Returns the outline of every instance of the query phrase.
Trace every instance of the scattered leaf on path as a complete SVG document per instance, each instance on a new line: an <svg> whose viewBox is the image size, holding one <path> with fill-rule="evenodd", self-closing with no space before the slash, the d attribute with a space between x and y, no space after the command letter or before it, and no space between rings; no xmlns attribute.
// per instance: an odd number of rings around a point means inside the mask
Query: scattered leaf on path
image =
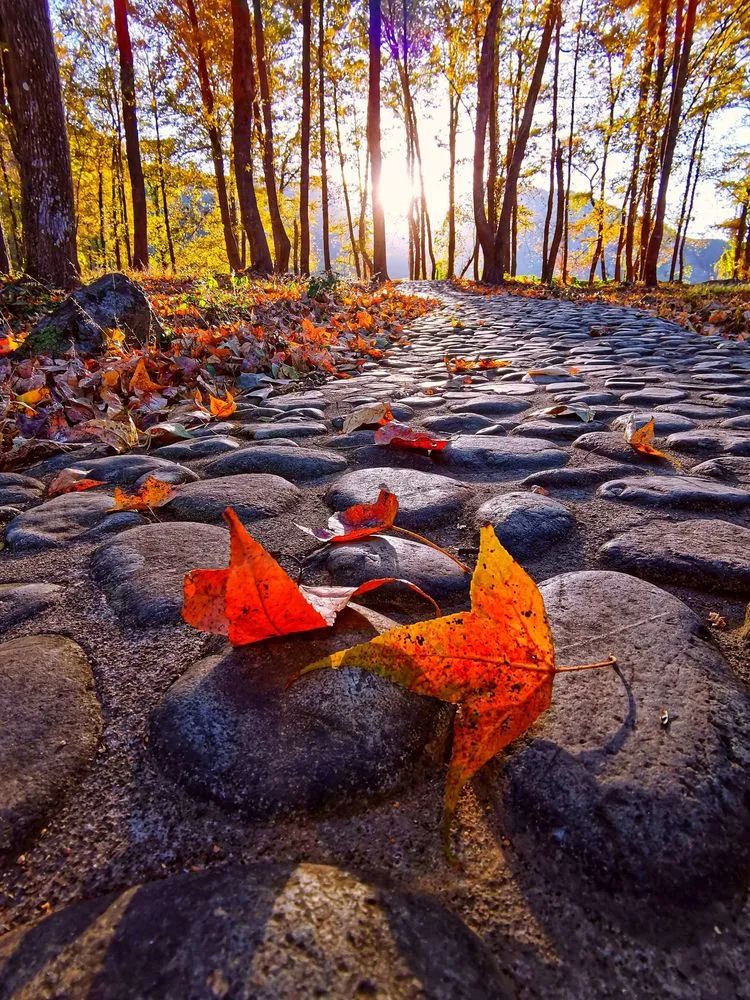
<svg viewBox="0 0 750 1000"><path fill-rule="evenodd" d="M632 416L628 421L624 433L625 439L637 453L665 459L670 462L674 461L663 452L653 447L652 443L655 436L655 422L653 417L644 425L638 428Z"/></svg>
<svg viewBox="0 0 750 1000"><path fill-rule="evenodd" d="M47 489L47 497L52 497L71 492L79 492L104 485L103 481L88 478L88 471L84 468L68 468L61 470L58 474L50 483Z"/></svg>
<svg viewBox="0 0 750 1000"><path fill-rule="evenodd" d="M209 409L212 416L222 419L232 415L237 409L237 405L232 394L227 389L225 400L210 394L209 395Z"/></svg>
<svg viewBox="0 0 750 1000"><path fill-rule="evenodd" d="M426 432L415 430L408 425L395 421L390 421L375 431L374 438L375 444L383 446L388 445L408 449L429 451L436 450L442 450L449 444L447 439L434 438Z"/></svg>
<svg viewBox="0 0 750 1000"><path fill-rule="evenodd" d="M387 578L372 579L357 587L298 586L271 555L247 531L233 509L227 508L224 515L230 527L230 558L228 567L219 569L196 569L187 574L184 581L183 620L198 630L227 636L232 645L245 645L273 637L308 631L333 625L338 613L353 598L388 583L401 583L418 593L438 609L432 598L410 581Z"/></svg>
<svg viewBox="0 0 750 1000"><path fill-rule="evenodd" d="M335 653L304 668L302 674L326 668L354 667L371 671L415 692L458 705L453 727L452 751L445 785L443 831L446 841L461 789L484 764L524 732L550 704L555 668L553 642L541 594L533 581L500 544L491 525L481 530L479 555L471 584L471 611L393 629L366 643Z"/></svg>
<svg viewBox="0 0 750 1000"><path fill-rule="evenodd" d="M130 494L118 487L114 490L114 503L112 511L145 511L163 506L174 498L175 492L173 484L164 482L153 476L149 476L144 483L136 493Z"/></svg>
<svg viewBox="0 0 750 1000"><path fill-rule="evenodd" d="M342 433L347 434L363 426L375 424L383 424L394 420L390 405L387 401L359 406L347 416L343 422Z"/></svg>

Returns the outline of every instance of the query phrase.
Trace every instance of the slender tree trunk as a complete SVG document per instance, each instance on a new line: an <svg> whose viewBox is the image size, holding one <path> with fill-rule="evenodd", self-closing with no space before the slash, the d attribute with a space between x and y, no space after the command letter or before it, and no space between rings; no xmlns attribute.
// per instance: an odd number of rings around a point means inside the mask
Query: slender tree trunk
<svg viewBox="0 0 750 1000"><path fill-rule="evenodd" d="M4 228L0 220L0 274L7 275L11 274L11 267L5 235Z"/></svg>
<svg viewBox="0 0 750 1000"><path fill-rule="evenodd" d="M321 178L322 239L323 243L324 271L331 272L331 264L328 189L326 126L325 103L325 0L319 0L318 47L319 133Z"/></svg>
<svg viewBox="0 0 750 1000"><path fill-rule="evenodd" d="M453 94L453 88L449 86L449 167L448 190L449 199L448 214L447 278L453 278L455 274L456 225L455 199L456 155L459 103L458 96Z"/></svg>
<svg viewBox="0 0 750 1000"><path fill-rule="evenodd" d="M273 121L269 77L267 63L261 0L253 0L254 22L254 33L263 123L262 159L274 248L275 267L280 274L288 271L291 246L281 214L274 167L274 148Z"/></svg>
<svg viewBox="0 0 750 1000"><path fill-rule="evenodd" d="M216 190L228 263L231 271L238 272L242 270L243 266L232 220L229 202L221 136L216 119L214 94L208 70L202 33L199 25L194 0L185 0L186 8L196 53L197 73L206 128L214 171Z"/></svg>
<svg viewBox="0 0 750 1000"><path fill-rule="evenodd" d="M111 209L111 227L116 269L119 271L122 267L122 262L120 244L119 219L119 198L118 194L116 166L117 164L115 147L113 142L111 161L111 183L110 187Z"/></svg>
<svg viewBox="0 0 750 1000"><path fill-rule="evenodd" d="M744 250L742 271L741 275L744 281L750 277L750 238L746 237Z"/></svg>
<svg viewBox="0 0 750 1000"><path fill-rule="evenodd" d="M388 280L384 213L380 190L382 166L380 112L381 42L382 31L381 0L369 0L369 57L367 135L372 183L373 251L373 267L375 279L380 282Z"/></svg>
<svg viewBox="0 0 750 1000"><path fill-rule="evenodd" d="M626 189L623 200L620 213L620 223L618 233L618 239L615 258L614 281L621 284L622 278L622 257L625 244L626 232L627 208L633 183L633 179L631 175Z"/></svg>
<svg viewBox="0 0 750 1000"><path fill-rule="evenodd" d="M11 133L14 153L20 172L25 271L38 280L53 287L66 287L75 282L78 275L78 266L75 231L75 211L70 156L56 55L47 0L0 0L0 33L5 54L8 100L13 127Z"/></svg>
<svg viewBox="0 0 750 1000"><path fill-rule="evenodd" d="M233 142L236 185L242 223L248 239L252 270L260 274L271 274L273 266L266 236L259 213L252 171L252 118L254 99L250 16L247 0L231 0L233 31L232 91L233 95Z"/></svg>
<svg viewBox="0 0 750 1000"><path fill-rule="evenodd" d="M114 17L120 67L120 83L127 163L130 180L133 224L133 247L132 266L139 271L148 268L147 207L145 185L140 150L137 115L133 55L128 23L128 0L114 0Z"/></svg>
<svg viewBox="0 0 750 1000"><path fill-rule="evenodd" d="M689 167L682 199L680 212L670 268L669 282L674 282L679 260L680 250L683 240L683 233L687 227L687 216L693 177L698 164L698 150L703 148L708 117L708 113L704 113L701 124L695 136L691 151Z"/></svg>
<svg viewBox="0 0 750 1000"><path fill-rule="evenodd" d="M15 261L19 269L23 271L23 264L17 217L13 196L4 155L2 149L2 144L0 141L0 170L2 173L4 190L8 207L8 211L10 220L10 228L14 251Z"/></svg>
<svg viewBox="0 0 750 1000"><path fill-rule="evenodd" d="M104 177L101 165L98 168L98 207L99 229L99 239L101 256L100 265L105 271L107 267L107 252L104 195Z"/></svg>
<svg viewBox="0 0 750 1000"><path fill-rule="evenodd" d="M552 108L550 132L551 136L551 144L549 170L549 190L543 232L542 268L543 279L548 272L547 261L549 249L550 228L552 216L554 199L557 138L558 88L560 51L561 18L557 25L555 35L555 53L552 89Z"/></svg>
<svg viewBox="0 0 750 1000"><path fill-rule="evenodd" d="M546 271L542 278L547 284L551 284L553 280L557 258L564 231L565 192L563 166L563 148L559 140L555 160L555 172L557 188L556 195L556 213L555 226L550 245L549 252L545 265Z"/></svg>
<svg viewBox="0 0 750 1000"><path fill-rule="evenodd" d="M302 0L302 26L303 30L302 47L302 99L299 208L300 224L300 265L302 273L306 275L310 273L310 230L309 207L310 163L311 103L311 0Z"/></svg>
<svg viewBox="0 0 750 1000"><path fill-rule="evenodd" d="M172 271L176 271L176 263L167 196L161 138L157 96L154 88L152 94L153 110L159 183L162 204L162 208L169 259Z"/></svg>
<svg viewBox="0 0 750 1000"><path fill-rule="evenodd" d="M493 232L497 224L497 204L499 160L499 124L498 120L499 108L499 39L496 31L492 56L492 78L489 119L489 151L487 189L487 213L488 223Z"/></svg>
<svg viewBox="0 0 750 1000"><path fill-rule="evenodd" d="M567 284L569 276L568 268L570 225L570 198L572 171L573 145L575 130L575 119L578 72L581 41L581 33L585 0L581 0L576 27L576 38L574 50L570 121L567 149L566 180L564 202L564 223L562 269L562 284Z"/></svg>
<svg viewBox="0 0 750 1000"><path fill-rule="evenodd" d="M496 43L498 23L502 8L502 0L492 0L483 38L477 73L477 107L474 137L473 172L473 211L478 243L482 251L485 269L492 269L494 265L494 235L486 213L484 169L487 128L492 106L493 62Z"/></svg>
<svg viewBox="0 0 750 1000"><path fill-rule="evenodd" d="M688 74L690 54L695 24L698 0L688 0L678 68L674 78L674 84L663 142L663 154L654 225L649 239L644 272L645 281L648 287L655 287L658 282L657 274L659 254L663 237L667 193L680 122L684 89Z"/></svg>
<svg viewBox="0 0 750 1000"><path fill-rule="evenodd" d="M737 226L733 259L732 279L736 280L740 277L741 265L743 258L743 253L746 237L746 229L749 204L748 199L742 203Z"/></svg>
<svg viewBox="0 0 750 1000"><path fill-rule="evenodd" d="M644 179L643 208L640 237L640 248L638 257L640 277L645 278L647 247L652 225L653 195L659 164L658 152L659 142L659 128L662 105L663 87L666 74L666 37L670 0L660 0L656 53L656 67L647 140ZM678 55L676 50L673 58L677 61Z"/></svg>
<svg viewBox="0 0 750 1000"><path fill-rule="evenodd" d="M512 253L515 243L513 235L518 226L513 226L514 214L517 210L517 187L546 63L553 32L560 16L560 0L550 0L537 56L520 124L516 136L503 193L503 197L495 239L494 268L485 270L484 280L494 284L502 282L504 273L512 263Z"/></svg>
<svg viewBox="0 0 750 1000"><path fill-rule="evenodd" d="M357 278L361 278L360 260L355 237L351 204L346 177L345 160L341 138L339 110L338 103L337 81L334 75L332 82L332 89L335 131L341 177L341 181L346 213L348 230L354 265Z"/></svg>
<svg viewBox="0 0 750 1000"><path fill-rule="evenodd" d="M629 201L625 238L626 281L634 282L636 274L634 258L635 233L639 196L639 182L640 160L646 133L646 111L651 85L653 62L655 51L656 0L650 0L645 39L644 54L640 77L638 98L635 115L635 133Z"/></svg>

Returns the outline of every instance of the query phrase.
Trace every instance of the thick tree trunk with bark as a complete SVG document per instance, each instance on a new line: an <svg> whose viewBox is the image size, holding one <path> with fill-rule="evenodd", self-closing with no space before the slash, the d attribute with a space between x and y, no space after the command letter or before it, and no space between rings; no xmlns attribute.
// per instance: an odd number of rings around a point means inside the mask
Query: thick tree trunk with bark
<svg viewBox="0 0 750 1000"><path fill-rule="evenodd" d="M241 220L249 242L252 271L262 274L270 274L273 269L268 243L259 213L252 171L252 119L254 99L250 16L247 0L231 0L233 35L232 89L233 97L233 138L235 173Z"/></svg>
<svg viewBox="0 0 750 1000"><path fill-rule="evenodd" d="M494 234L486 213L484 169L487 128L492 107L493 67L496 44L498 23L502 8L502 0L492 0L483 38L477 74L477 107L474 137L473 172L473 211L478 243L482 251L486 268L492 263L494 252Z"/></svg>
<svg viewBox="0 0 750 1000"><path fill-rule="evenodd" d="M133 54L128 22L128 0L114 0L114 18L120 68L120 86L127 161L130 180L133 227L133 247L132 266L137 269L146 269L148 265L147 209L145 185L140 150L136 102Z"/></svg>
<svg viewBox="0 0 750 1000"><path fill-rule="evenodd" d="M0 39L5 48L6 82L12 127L10 133L20 176L25 269L34 278L52 287L67 287L76 281L78 273L75 227L75 211L70 156L58 69L47 0L0 0Z"/></svg>
<svg viewBox="0 0 750 1000"><path fill-rule="evenodd" d="M513 266L515 241L512 236L517 229L516 215L517 207L517 187L550 46L552 35L560 15L560 0L550 0L535 65L525 103L523 113L516 136L505 182L503 197L494 244L494 259L490 268L486 263L483 279L490 283L501 283L505 272Z"/></svg>
<svg viewBox="0 0 750 1000"><path fill-rule="evenodd" d="M649 238L644 269L644 278L648 287L655 287L658 282L657 273L659 256L663 235L668 187L680 123L683 95L689 68L689 62L695 24L698 0L688 0L687 8L679 55L679 64L673 79L673 86L668 117L662 143L661 169L654 224ZM676 41L675 59L677 59L677 39Z"/></svg>
<svg viewBox="0 0 750 1000"><path fill-rule="evenodd" d="M273 123L269 77L267 64L261 0L253 0L255 49L258 67L258 75L263 125L262 154L264 175L274 248L275 267L277 272L282 273L288 271L291 245L281 214L274 165L274 148Z"/></svg>
<svg viewBox="0 0 750 1000"><path fill-rule="evenodd" d="M659 168L659 124L662 113L662 104L663 88L666 75L666 39L670 0L659 0L659 17L657 29L656 54L656 65L649 122L646 139L646 156L643 186L643 204L638 261L638 271L641 277L645 277L645 271L648 241L652 226L653 199L654 189ZM673 58L677 60L678 54L676 49Z"/></svg>
<svg viewBox="0 0 750 1000"><path fill-rule="evenodd" d="M310 230L309 207L310 165L311 101L311 0L302 0L302 103L301 130L299 211L300 221L300 268L303 275L310 274Z"/></svg>
<svg viewBox="0 0 750 1000"><path fill-rule="evenodd" d="M373 246L373 275L378 282L388 280L384 212L380 193L382 164L380 113L381 43L382 35L381 0L369 0L369 54L367 136L372 184Z"/></svg>

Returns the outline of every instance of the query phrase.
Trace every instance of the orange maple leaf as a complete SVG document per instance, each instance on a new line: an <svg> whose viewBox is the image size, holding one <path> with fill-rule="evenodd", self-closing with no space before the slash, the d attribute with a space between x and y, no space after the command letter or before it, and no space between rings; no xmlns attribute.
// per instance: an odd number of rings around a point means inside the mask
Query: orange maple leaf
<svg viewBox="0 0 750 1000"><path fill-rule="evenodd" d="M67 493L85 491L103 485L103 481L99 481L88 477L88 470L76 468L68 468L62 470L50 483L47 490L47 496L52 497Z"/></svg>
<svg viewBox="0 0 750 1000"><path fill-rule="evenodd" d="M237 409L237 405L232 394L227 389L225 400L210 394L209 395L209 407L211 415L220 418L225 418L233 414Z"/></svg>
<svg viewBox="0 0 750 1000"><path fill-rule="evenodd" d="M471 584L471 610L390 630L370 641L335 653L302 669L301 675L321 669L355 667L371 671L414 692L458 705L453 726L452 748L444 794L443 834L446 851L451 822L462 788L483 765L524 732L550 705L554 675L562 669L555 666L553 641L541 594L533 581L502 546L490 525L481 529L480 551ZM615 662L611 657L603 666Z"/></svg>
<svg viewBox="0 0 750 1000"><path fill-rule="evenodd" d="M165 505L175 496L175 489L173 485L160 480L154 476L149 476L144 483L136 493L130 494L116 486L114 493L114 505L111 511L144 511Z"/></svg>
<svg viewBox="0 0 750 1000"><path fill-rule="evenodd" d="M352 598L388 583L398 582L406 585L424 597L438 610L432 598L414 584L394 578L379 578L355 587L298 586L271 555L246 530L233 509L227 507L224 516L230 527L230 558L228 567L219 569L196 569L187 574L184 580L183 620L200 631L226 635L233 645L245 645L273 637L309 631L333 625L337 615Z"/></svg>
<svg viewBox="0 0 750 1000"><path fill-rule="evenodd" d="M653 447L652 443L655 437L655 421L653 417L639 429L632 417L628 421L624 433L625 439L634 450L642 454L665 459L671 462L671 458L663 452Z"/></svg>
<svg viewBox="0 0 750 1000"><path fill-rule="evenodd" d="M137 363L129 384L129 388L131 392L140 391L140 392L149 393L160 391L163 387L152 380L148 373L144 359L140 358Z"/></svg>

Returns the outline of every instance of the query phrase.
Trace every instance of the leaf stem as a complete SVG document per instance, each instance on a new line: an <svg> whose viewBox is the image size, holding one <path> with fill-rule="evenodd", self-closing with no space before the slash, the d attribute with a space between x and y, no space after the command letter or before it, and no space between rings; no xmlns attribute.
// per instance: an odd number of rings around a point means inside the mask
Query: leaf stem
<svg viewBox="0 0 750 1000"><path fill-rule="evenodd" d="M593 663L570 666L556 667L554 673L573 672L588 670L599 669L617 664L617 660L615 656L611 655L602 661Z"/></svg>
<svg viewBox="0 0 750 1000"><path fill-rule="evenodd" d="M394 525L389 525L387 530L395 531L420 543L426 545L447 556L453 561L465 572L471 576L472 571L470 568L450 552L418 533L412 532L407 529Z"/></svg>

